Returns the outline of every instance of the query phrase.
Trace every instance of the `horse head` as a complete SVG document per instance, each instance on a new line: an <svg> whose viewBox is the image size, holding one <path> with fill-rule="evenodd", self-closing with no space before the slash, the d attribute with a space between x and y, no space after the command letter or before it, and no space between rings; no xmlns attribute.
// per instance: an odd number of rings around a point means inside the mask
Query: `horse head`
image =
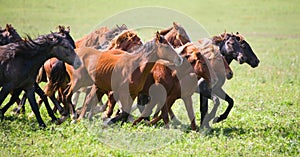
<svg viewBox="0 0 300 157"><path fill-rule="evenodd" d="M221 54L224 56L225 56L226 60L228 63L229 65L232 60L233 59L237 60L240 64L244 63L247 59L247 58L242 49L240 43L234 35L225 32L225 33L222 34L216 37L215 35L213 38L213 43L219 46Z"/></svg>
<svg viewBox="0 0 300 157"><path fill-rule="evenodd" d="M155 40L154 38L157 49L157 54L158 58L165 59L172 62L177 66L181 65L183 61L182 57L179 55L178 54L168 41L164 38L165 37L159 34L161 33L157 32L156 35Z"/></svg>
<svg viewBox="0 0 300 157"><path fill-rule="evenodd" d="M74 41L73 40L71 37L65 34L61 34L61 32L57 33L52 33L46 36L49 43L53 45L51 52L53 56L71 65L76 69L81 65L81 62L74 50L74 43L70 42L70 40Z"/></svg>
<svg viewBox="0 0 300 157"><path fill-rule="evenodd" d="M251 47L242 35L237 32L235 35L237 39L240 43L240 45L243 50L244 54L245 54L247 59L246 60L245 62L251 66L253 68L257 67L260 61L259 60L253 51Z"/></svg>
<svg viewBox="0 0 300 157"><path fill-rule="evenodd" d="M167 29L163 30L160 31L160 34L165 36L165 37L171 44L174 48L180 47L181 46L191 41L188 35L185 30L182 26L175 22L173 22L173 26Z"/></svg>

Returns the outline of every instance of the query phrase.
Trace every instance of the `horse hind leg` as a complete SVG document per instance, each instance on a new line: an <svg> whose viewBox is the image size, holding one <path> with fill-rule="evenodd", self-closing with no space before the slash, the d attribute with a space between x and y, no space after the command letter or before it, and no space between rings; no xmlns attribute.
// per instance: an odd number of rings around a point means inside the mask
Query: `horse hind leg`
<svg viewBox="0 0 300 157"><path fill-rule="evenodd" d="M7 110L15 103L18 98L19 94L20 95L22 90L16 90L12 95L12 97L11 97L9 102L1 109L0 110L0 117L1 119L4 118L4 115Z"/></svg>
<svg viewBox="0 0 300 157"><path fill-rule="evenodd" d="M46 126L43 120L42 119L42 118L39 111L38 105L37 105L34 93L34 88L31 88L26 90L26 95L30 103L30 105L35 115L40 127L45 128Z"/></svg>

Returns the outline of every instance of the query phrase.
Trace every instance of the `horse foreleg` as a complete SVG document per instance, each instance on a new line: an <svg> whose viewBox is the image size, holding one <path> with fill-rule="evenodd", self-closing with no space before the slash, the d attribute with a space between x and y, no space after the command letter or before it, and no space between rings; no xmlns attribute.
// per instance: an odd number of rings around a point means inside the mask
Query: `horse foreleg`
<svg viewBox="0 0 300 157"><path fill-rule="evenodd" d="M182 98L184 102L187 112L188 112L188 116L190 120L191 124L191 128L192 130L196 130L197 129L195 119L195 115L192 103L192 99L190 95L189 97Z"/></svg>
<svg viewBox="0 0 300 157"><path fill-rule="evenodd" d="M82 106L80 114L77 120L79 121L80 120L85 116L87 108L91 103L92 102L94 101L92 100L96 98L96 93L98 89L96 85L95 84L91 87L93 88L88 88L86 92L87 95L86 95L83 106Z"/></svg>
<svg viewBox="0 0 300 157"><path fill-rule="evenodd" d="M18 107L13 109L13 112L16 114L20 114L21 113L25 114L25 104L26 98L27 100L26 94L23 94L22 98L18 104Z"/></svg>
<svg viewBox="0 0 300 157"><path fill-rule="evenodd" d="M108 94L108 98L107 103L108 109L106 115L109 119L113 113L113 110L115 106L116 102L116 101L113 95L113 92L109 92Z"/></svg>
<svg viewBox="0 0 300 157"><path fill-rule="evenodd" d="M10 86L7 84L3 86L0 92L0 106L1 106L3 102L9 93L10 91Z"/></svg>
<svg viewBox="0 0 300 157"><path fill-rule="evenodd" d="M26 95L30 103L30 105L35 115L40 127L41 127L45 128L46 126L44 122L41 117L37 103L35 97L34 92L34 88L30 88L26 90Z"/></svg>
<svg viewBox="0 0 300 157"><path fill-rule="evenodd" d="M234 103L233 99L229 96L228 97L227 93L224 91L223 90L222 88L220 92L223 92L222 94L225 94L225 101L228 102L228 106L224 113L220 115L221 116L215 118L213 121L215 123L217 123L226 119L228 116L234 104ZM219 94L218 96L220 97Z"/></svg>

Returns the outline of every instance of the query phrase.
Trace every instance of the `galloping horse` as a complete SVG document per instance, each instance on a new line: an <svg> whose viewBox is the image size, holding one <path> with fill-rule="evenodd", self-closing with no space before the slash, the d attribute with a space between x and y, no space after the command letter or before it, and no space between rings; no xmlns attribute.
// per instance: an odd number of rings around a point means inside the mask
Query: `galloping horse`
<svg viewBox="0 0 300 157"><path fill-rule="evenodd" d="M41 127L45 127L46 126L41 117L35 98L34 91L35 91L34 86L36 79L37 74L39 69L46 60L53 57L56 57L67 62L67 63L73 65L75 69L80 66L81 63L78 57L74 51L74 48L67 37L58 33L51 33L51 34L39 36L37 39L33 40L30 37L26 40L15 43L13 43L0 47L0 85L2 88L0 92L0 105L2 103L9 93L9 92L13 92L13 95L11 99L16 99L23 89L24 91L25 89L26 95L29 100L31 107L35 114L38 122ZM1 112L0 116L4 116Z"/></svg>
<svg viewBox="0 0 300 157"><path fill-rule="evenodd" d="M148 74L158 59L163 59L176 64L174 65L182 65L182 58L179 56L168 42L166 39L157 32L156 34L156 38L146 43L139 49L132 53L127 53L123 51L117 50L112 50L99 53L91 52L95 50L87 49L82 49L78 51L85 51L85 55L80 57L83 59L83 64L86 68L89 75L94 83L90 92L85 102L81 113L79 119L83 118L87 107L95 96L96 92L99 99L107 92L112 91L114 92L114 97L121 102L122 113L117 116L109 121L109 124L114 123L119 120L126 121L129 115L133 101L140 91L142 90ZM87 53L92 53L93 55L89 54Z"/></svg>
<svg viewBox="0 0 300 157"><path fill-rule="evenodd" d="M67 86L64 86L64 91L66 91L70 94L66 96L67 92L63 94L64 98L63 97L65 106L70 106L65 104L70 104L73 93L77 93L77 97L79 96L78 95L77 91L81 88L85 88L92 85L93 83L92 81L88 81L90 80L89 75L85 72L86 70L84 66L80 68L74 72L74 70L71 66L67 65L66 64L66 69L69 77L67 84L69 84L71 84ZM142 45L141 39L140 39L134 31L130 30L124 30L124 31L117 33L116 32L113 34L118 34L118 35L114 37L107 47L108 50L115 49L125 50L132 51L138 47ZM64 115L63 116L60 120L60 122L64 122L67 117L68 116ZM68 109L72 110L71 111L72 116L75 117L75 111L73 111L73 107ZM84 52L82 55L79 50L81 48L77 48L79 49L75 51L77 52L79 56L84 55ZM74 87L72 87L73 89L71 93L69 92L68 91L70 87L72 83ZM101 51L100 51L96 51L94 52L101 53ZM70 79L70 83L69 83L69 79Z"/></svg>
<svg viewBox="0 0 300 157"><path fill-rule="evenodd" d="M7 24L5 30L1 30L0 41L1 44L6 44L11 43L18 42L23 40L13 27L11 24ZM49 114L52 119L52 121L56 121L56 117L52 114L50 106L46 96L45 97L45 93L42 90L37 83L34 84L35 90L35 91L42 99L45 102L47 110ZM16 99L16 101L19 105L19 108L14 109L15 112L18 113L20 112L21 108L23 108L23 112L25 112L25 108L24 104L25 102L26 96L24 95L21 102L19 98ZM3 116L8 109L14 102L12 99L1 109ZM61 31L60 33L62 33Z"/></svg>
<svg viewBox="0 0 300 157"><path fill-rule="evenodd" d="M214 83L216 76L214 72L209 71L209 65L196 46L191 43L187 43L189 44L184 45L183 51L181 52L181 56L187 59L182 65L178 67L170 66L166 66L160 63L156 63L151 71L152 78L147 80L143 90L144 93L150 93L151 101L146 106L140 117L134 121L133 125L135 125L139 122L144 118L149 116L155 104L158 104L157 109L161 109L162 112L160 116L152 120L149 124L155 124L158 120L163 119L165 123L166 127L168 127L168 112L175 101L175 100L180 98L184 101L188 116L191 122L191 126L192 130L196 130L195 116L192 104L192 96L196 89L197 83L200 78L203 78L209 82ZM154 88L159 88L158 83L162 85L166 91L166 97L161 97L164 92L160 93L158 89L153 89ZM152 89L157 91L157 92L151 94L150 85ZM154 82L157 85L151 86Z"/></svg>
<svg viewBox="0 0 300 157"><path fill-rule="evenodd" d="M245 41L243 36L237 32L234 36L234 34L230 34L226 32L218 36L222 38L234 37L238 40L243 51L243 57L237 54L231 53L222 53L229 64L231 63L233 59L237 60L240 64L245 63L249 64L252 68L253 68L257 67L260 61L259 60L248 43ZM208 108L208 104L207 97L210 97L212 92L211 90L207 88L207 84L204 81L199 84L199 89L198 87L197 92L204 93L208 94L206 96L200 95L200 102L201 120L201 124L205 125L209 128L208 121L214 117L210 116L205 121L207 122L204 122L204 116L206 115ZM218 117L216 117L213 121L214 123L219 122L226 119L234 103L233 99L229 96L223 91L222 90L218 90L221 95L223 95L221 98L228 102L228 106L225 112ZM214 98L213 99L215 102L216 100L219 104L218 100ZM243 59L242 61L238 59ZM201 92L201 90L203 91L205 92Z"/></svg>

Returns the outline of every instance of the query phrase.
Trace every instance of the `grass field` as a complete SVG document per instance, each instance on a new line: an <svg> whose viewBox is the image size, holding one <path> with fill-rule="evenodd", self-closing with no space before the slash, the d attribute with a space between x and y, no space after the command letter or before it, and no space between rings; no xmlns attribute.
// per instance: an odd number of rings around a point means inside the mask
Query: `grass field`
<svg viewBox="0 0 300 157"><path fill-rule="evenodd" d="M157 6L171 8L187 15L202 25L211 35L222 33L225 29L230 32L238 31L244 35L261 61L260 65L254 69L247 65L240 65L233 62L231 66L234 71L234 78L225 84L225 88L235 101L235 105L227 120L221 123L213 125L213 129L208 132L190 132L188 128L189 121L182 100L177 101L173 108L183 124L182 126L173 126L169 131L160 126L152 127L140 125L132 128L129 123L122 127L118 125L102 129L100 120L89 122L84 120L76 124L64 123L58 126L50 123L44 107L41 108L42 115L48 127L44 130L38 129L36 120L28 120L27 115L16 116L7 111L4 120L0 122L0 156L299 156L300 152L300 26L300 1L262 1L258 0L246 1L233 0L225 1L217 0L208 2L204 1L140 1L136 0L128 1L81 1L77 0L71 1L37 1L33 0L25 1L8 1L0 0L0 23L2 27L7 23L11 23L21 35L29 34L35 36L53 31L60 24L71 26L71 33L74 39L78 39L91 31L104 20L120 11L137 7L150 6ZM200 119L198 95L194 94L193 99L197 117L197 125ZM218 115L223 112L227 104L223 101Z"/></svg>

